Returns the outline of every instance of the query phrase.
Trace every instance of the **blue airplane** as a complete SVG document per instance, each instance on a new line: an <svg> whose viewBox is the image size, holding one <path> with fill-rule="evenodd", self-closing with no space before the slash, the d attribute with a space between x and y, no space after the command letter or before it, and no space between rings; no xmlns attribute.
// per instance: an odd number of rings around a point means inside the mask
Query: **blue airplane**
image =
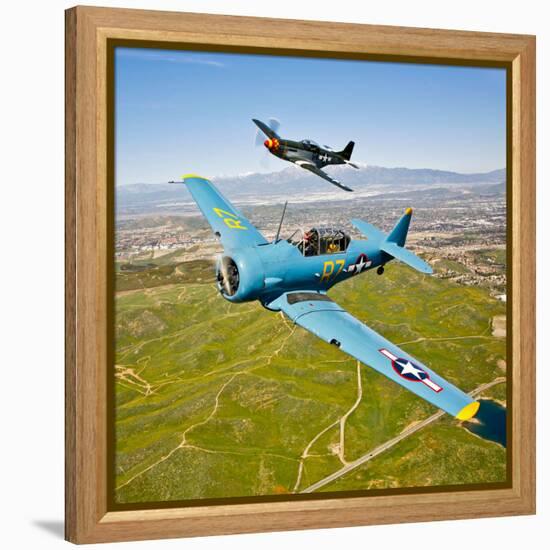
<svg viewBox="0 0 550 550"><path fill-rule="evenodd" d="M185 184L222 245L224 252L217 264L216 275L218 288L223 298L234 303L258 300L267 309L276 312L282 311L291 321L370 367L441 409L463 421L472 418L479 410L479 403L404 351L352 316L327 296L327 291L335 285L374 268L382 275L386 263L396 259L423 273L429 274L433 272L429 265L404 247L413 209L408 209L388 235L365 221L354 219L350 221L368 240L353 240L343 231L332 228L314 228L306 232L298 231L288 239L279 239L280 228L274 241L270 242L223 196L209 180L192 174L182 177Z"/></svg>

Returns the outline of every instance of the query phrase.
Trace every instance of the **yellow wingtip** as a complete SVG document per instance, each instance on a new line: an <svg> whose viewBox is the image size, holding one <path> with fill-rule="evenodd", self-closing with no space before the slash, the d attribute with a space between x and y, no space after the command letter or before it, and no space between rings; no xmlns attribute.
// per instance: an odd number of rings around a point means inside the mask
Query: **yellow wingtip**
<svg viewBox="0 0 550 550"><path fill-rule="evenodd" d="M409 208L406 209L405 214L407 215L411 215L413 211L413 209L409 207Z"/></svg>
<svg viewBox="0 0 550 550"><path fill-rule="evenodd" d="M479 401L473 401L460 410L456 417L458 419L462 421L469 420L475 416L479 409L480 405Z"/></svg>
<svg viewBox="0 0 550 550"><path fill-rule="evenodd" d="M202 176L198 175L199 174L189 173L191 174L186 174L182 176L182 180L194 178L201 179L207 179Z"/></svg>

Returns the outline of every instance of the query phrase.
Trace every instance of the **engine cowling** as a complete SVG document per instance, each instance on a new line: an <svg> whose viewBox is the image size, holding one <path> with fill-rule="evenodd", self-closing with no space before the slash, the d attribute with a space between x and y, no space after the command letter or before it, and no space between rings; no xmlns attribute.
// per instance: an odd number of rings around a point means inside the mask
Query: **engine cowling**
<svg viewBox="0 0 550 550"><path fill-rule="evenodd" d="M218 288L222 296L229 301L234 302L243 302L257 300L265 286L265 276L263 266L259 258L254 250L250 249L245 252L240 251L234 254L222 256L218 261L216 272L216 276Z"/></svg>

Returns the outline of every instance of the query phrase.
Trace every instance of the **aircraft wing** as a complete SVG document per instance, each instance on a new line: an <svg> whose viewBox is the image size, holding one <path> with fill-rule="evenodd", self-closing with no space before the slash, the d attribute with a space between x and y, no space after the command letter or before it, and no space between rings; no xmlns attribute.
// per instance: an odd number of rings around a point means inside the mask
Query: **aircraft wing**
<svg viewBox="0 0 550 550"><path fill-rule="evenodd" d="M299 161L294 161L297 165L315 174L328 181L334 185L346 191L351 192L354 190L346 186L337 180L333 178L328 174L311 163L306 161L301 161L297 160Z"/></svg>
<svg viewBox="0 0 550 550"><path fill-rule="evenodd" d="M281 310L291 320L328 343L338 346L341 350L360 361L434 405L461 420L467 420L475 415L479 407L479 403L424 365L419 361L377 333L348 313L324 294L308 291L297 291L283 294L268 305L270 309Z"/></svg>
<svg viewBox="0 0 550 550"><path fill-rule="evenodd" d="M224 248L231 248L253 246L267 243L266 239L261 234L216 188L210 181L194 174L183 176L183 183L186 184L193 198L210 225L213 231L219 238Z"/></svg>

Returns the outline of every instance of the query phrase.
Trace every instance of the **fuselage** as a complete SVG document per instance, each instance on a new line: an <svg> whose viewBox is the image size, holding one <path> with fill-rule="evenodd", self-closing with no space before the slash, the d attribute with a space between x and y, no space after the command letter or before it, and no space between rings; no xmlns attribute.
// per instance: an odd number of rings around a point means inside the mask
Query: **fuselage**
<svg viewBox="0 0 550 550"><path fill-rule="evenodd" d="M259 300L264 304L268 303L281 293L296 290L308 290L324 292L339 283L388 262L391 258L367 240L351 240L345 251L307 256L296 245L284 240L237 250L225 250L223 256L232 260L238 269L238 289L230 296L220 288L223 296L229 301L236 302Z"/></svg>
<svg viewBox="0 0 550 550"><path fill-rule="evenodd" d="M296 141L280 138L269 138L264 141L264 146L268 149L270 153L284 160L298 164L302 161L311 163L320 168L330 165L346 164L346 160L337 152L323 147L319 145L311 140Z"/></svg>

